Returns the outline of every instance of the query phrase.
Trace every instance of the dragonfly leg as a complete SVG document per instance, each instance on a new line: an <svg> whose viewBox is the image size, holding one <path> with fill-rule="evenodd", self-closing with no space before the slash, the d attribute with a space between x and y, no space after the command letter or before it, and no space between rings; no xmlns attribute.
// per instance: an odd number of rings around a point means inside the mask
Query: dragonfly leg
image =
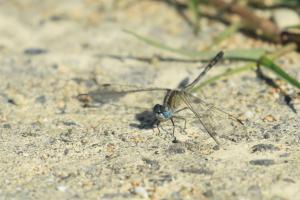
<svg viewBox="0 0 300 200"><path fill-rule="evenodd" d="M158 135L161 135L160 126L160 121L156 120L158 121L155 121L155 124L158 131Z"/></svg>
<svg viewBox="0 0 300 200"><path fill-rule="evenodd" d="M155 123L156 123L156 127L158 131L159 134L160 132L159 126L160 122L160 121L157 120Z"/></svg>
<svg viewBox="0 0 300 200"><path fill-rule="evenodd" d="M174 143L178 143L178 141L176 137L175 136L175 124L173 118L170 118L171 121L173 126L172 136L173 138L172 142Z"/></svg>
<svg viewBox="0 0 300 200"><path fill-rule="evenodd" d="M185 134L187 134L186 129L187 120L183 117L177 116L173 116L173 118L175 118L179 119L184 120L184 128L180 130L182 130Z"/></svg>
<svg viewBox="0 0 300 200"><path fill-rule="evenodd" d="M184 110L188 109L188 107L184 107L184 108L178 110L174 112L174 114L178 113Z"/></svg>
<svg viewBox="0 0 300 200"><path fill-rule="evenodd" d="M161 132L159 126L159 124L157 124L157 127L156 125L159 135Z"/></svg>
<svg viewBox="0 0 300 200"><path fill-rule="evenodd" d="M161 132L161 128L165 133L167 133L169 132L162 127L164 126L162 126L160 121L156 121L155 124L158 131L158 134L156 134L160 137L164 136L163 135Z"/></svg>
<svg viewBox="0 0 300 200"><path fill-rule="evenodd" d="M173 129L172 132L172 136L173 140L172 141L173 143L177 143L178 141L176 137L175 136L175 130L176 126L174 121L172 117L170 120L171 120ZM164 129L162 125L161 126L160 121L156 121L155 124L158 131L158 136L162 136L161 132L161 128L164 132L169 133L168 131ZM186 124L185 122L185 126L186 128ZM178 118L177 116L174 117ZM165 139L168 137L164 138Z"/></svg>

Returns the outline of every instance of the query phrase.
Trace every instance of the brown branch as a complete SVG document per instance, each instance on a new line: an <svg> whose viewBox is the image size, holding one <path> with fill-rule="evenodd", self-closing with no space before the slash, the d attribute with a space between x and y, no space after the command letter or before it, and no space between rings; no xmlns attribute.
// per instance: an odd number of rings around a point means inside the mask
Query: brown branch
<svg viewBox="0 0 300 200"><path fill-rule="evenodd" d="M210 3L220 10L225 11L227 11L235 14L239 16L245 24L247 29L248 28L249 28L257 34L260 30L264 36L271 40L275 42L281 42L280 31L278 27L271 21L265 18L255 15L253 11L250 9L240 5L231 3L228 3L222 0L211 0Z"/></svg>

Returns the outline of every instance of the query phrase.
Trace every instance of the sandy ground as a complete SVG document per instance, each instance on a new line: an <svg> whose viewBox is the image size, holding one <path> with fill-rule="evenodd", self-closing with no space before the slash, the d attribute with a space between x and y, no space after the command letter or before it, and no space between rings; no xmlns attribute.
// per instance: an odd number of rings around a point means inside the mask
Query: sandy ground
<svg viewBox="0 0 300 200"><path fill-rule="evenodd" d="M220 150L216 149L213 140L195 124L188 124L186 135L176 131L179 143L172 143L167 133L159 134L157 130L140 126L139 119L157 103L161 103L163 94L157 93L135 94L127 96L106 104L98 103L98 107L86 108L75 98L78 94L96 90L99 84L112 83L138 85L142 87L156 86L174 88L186 77L194 78L199 72L201 64L194 62L180 62L157 59L157 55L166 58L178 58L178 55L162 51L146 45L121 30L126 28L157 39L172 46L193 49L200 49L209 43L214 35L224 29L224 25L202 19L202 32L196 37L187 23L173 8L161 2L149 1L117 1L84 1L39 1L30 0L22 1L0 1L0 168L0 199L172 199L176 200L187 199L300 199L300 161L299 150L300 130L299 117L283 104L274 91L257 79L254 72L246 72L204 88L201 94L211 102L243 119L247 130L247 136L225 140ZM270 49L275 47L238 35L221 44L226 53L227 48L264 46ZM279 61L282 66L299 80L299 55L294 53L286 56ZM220 72L244 64L239 62L230 63L226 62L215 67L207 76L211 76Z"/></svg>

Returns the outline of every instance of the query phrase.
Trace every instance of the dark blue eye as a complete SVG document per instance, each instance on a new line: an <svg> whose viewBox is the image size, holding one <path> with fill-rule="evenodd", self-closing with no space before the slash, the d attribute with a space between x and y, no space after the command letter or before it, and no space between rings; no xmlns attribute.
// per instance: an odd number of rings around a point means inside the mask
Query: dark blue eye
<svg viewBox="0 0 300 200"><path fill-rule="evenodd" d="M161 113L163 110L163 106L158 104L156 104L153 108L153 112L156 113Z"/></svg>

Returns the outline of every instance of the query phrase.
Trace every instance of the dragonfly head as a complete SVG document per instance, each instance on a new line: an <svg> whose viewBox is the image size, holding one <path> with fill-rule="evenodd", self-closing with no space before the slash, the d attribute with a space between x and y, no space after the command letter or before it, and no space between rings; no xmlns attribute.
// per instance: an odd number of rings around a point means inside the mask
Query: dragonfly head
<svg viewBox="0 0 300 200"><path fill-rule="evenodd" d="M153 108L153 112L158 120L160 121L164 120L169 119L172 117L172 113L170 109L168 107L158 104L156 104Z"/></svg>

